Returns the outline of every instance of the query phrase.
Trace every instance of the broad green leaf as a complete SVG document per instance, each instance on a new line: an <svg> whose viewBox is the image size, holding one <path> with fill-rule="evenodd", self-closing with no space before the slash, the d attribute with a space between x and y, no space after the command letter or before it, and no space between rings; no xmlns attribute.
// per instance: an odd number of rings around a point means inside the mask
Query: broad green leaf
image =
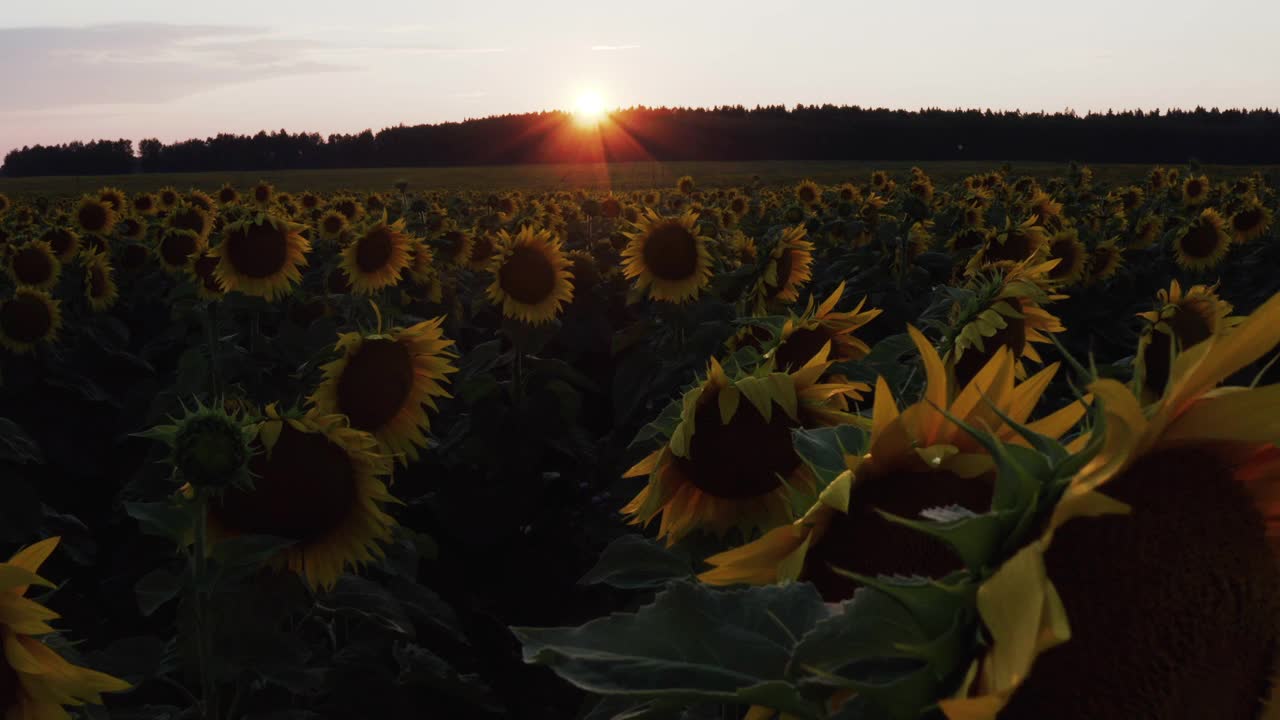
<svg viewBox="0 0 1280 720"><path fill-rule="evenodd" d="M578 581L583 585L603 584L622 589L640 589L661 587L671 580L689 577L692 573L688 560L650 539L637 534L627 534L616 539L604 549L595 565Z"/></svg>

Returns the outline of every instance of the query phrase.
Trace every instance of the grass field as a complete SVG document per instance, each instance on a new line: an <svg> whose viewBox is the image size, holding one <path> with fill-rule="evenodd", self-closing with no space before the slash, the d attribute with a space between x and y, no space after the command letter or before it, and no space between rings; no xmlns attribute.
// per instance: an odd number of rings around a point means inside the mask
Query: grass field
<svg viewBox="0 0 1280 720"><path fill-rule="evenodd" d="M402 180L408 181L411 189L483 190L628 189L667 186L683 175L692 175L701 187L743 185L757 176L766 184L785 184L809 178L821 183L837 183L852 179L864 181L871 170L882 169L904 174L917 163L942 185L1002 166L996 162L877 162L769 161L761 162L699 162L535 165L230 172L0 178L0 192L14 197L78 195L110 184L127 192L146 191L170 185L180 189L195 188L212 191L226 182L242 187L264 179L283 191L386 190ZM1093 166L1098 180L1108 183L1130 182L1145 177L1150 165L1105 164ZM1045 178L1062 173L1065 163L1010 163L1013 174ZM1204 170L1215 179L1245 174L1256 168L1244 166L1205 166Z"/></svg>

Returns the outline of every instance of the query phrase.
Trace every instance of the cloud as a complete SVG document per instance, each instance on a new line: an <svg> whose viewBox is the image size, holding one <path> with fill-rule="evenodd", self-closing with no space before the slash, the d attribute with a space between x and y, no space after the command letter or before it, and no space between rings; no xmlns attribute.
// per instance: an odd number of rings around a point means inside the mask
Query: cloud
<svg viewBox="0 0 1280 720"><path fill-rule="evenodd" d="M617 51L639 49L641 46L637 44L627 44L625 45L595 45L591 46L590 50L595 51Z"/></svg>
<svg viewBox="0 0 1280 720"><path fill-rule="evenodd" d="M260 27L211 25L118 24L80 27L37 27L0 29L0 67L7 69L0 77L0 93L8 112L88 105L160 103L223 86L285 76L359 69L315 57L324 45L301 37L291 37Z"/></svg>

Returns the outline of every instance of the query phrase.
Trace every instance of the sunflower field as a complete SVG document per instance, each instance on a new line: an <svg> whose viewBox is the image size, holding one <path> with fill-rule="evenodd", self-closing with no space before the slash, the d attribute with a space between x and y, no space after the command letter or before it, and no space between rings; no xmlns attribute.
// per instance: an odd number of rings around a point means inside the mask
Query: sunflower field
<svg viewBox="0 0 1280 720"><path fill-rule="evenodd" d="M1257 172L1210 178L1200 167L1156 168L1135 184L1104 185L1083 165L1046 180L998 169L937 187L926 171L878 172L845 183L703 187L686 175L673 186L636 191L474 192L281 192L265 181L247 188L0 198L0 554L0 707L6 720L71 718L304 720L310 718L868 719L1131 718L1251 720L1280 717L1280 244L1276 179Z"/></svg>

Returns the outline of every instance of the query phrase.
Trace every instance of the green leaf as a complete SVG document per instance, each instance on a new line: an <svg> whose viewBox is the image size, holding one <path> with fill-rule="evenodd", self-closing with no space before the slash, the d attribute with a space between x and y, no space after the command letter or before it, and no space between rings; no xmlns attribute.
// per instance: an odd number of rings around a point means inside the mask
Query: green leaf
<svg viewBox="0 0 1280 720"><path fill-rule="evenodd" d="M818 718L818 709L786 682L786 670L797 641L828 613L814 586L807 583L722 590L683 581L675 583L636 613L618 613L575 628L511 628L524 645L525 662L546 665L578 688L604 695L763 704L806 718Z"/></svg>
<svg viewBox="0 0 1280 720"><path fill-rule="evenodd" d="M21 464L42 464L44 459L39 446L18 424L5 418L0 418L0 460L6 460Z"/></svg>
<svg viewBox="0 0 1280 720"><path fill-rule="evenodd" d="M218 566L217 580L231 580L246 577L258 571L281 551L295 544L296 540L265 535L243 535L218 542L213 546L212 557Z"/></svg>
<svg viewBox="0 0 1280 720"><path fill-rule="evenodd" d="M846 470L845 455L860 456L864 454L868 438L867 432L851 424L812 429L797 429L792 431L792 440L796 452L814 472L819 482L818 486L819 490L827 486L838 476Z"/></svg>
<svg viewBox="0 0 1280 720"><path fill-rule="evenodd" d="M842 603L837 613L819 622L796 646L787 675L794 677L814 671L834 672L855 661L879 658L910 657L909 653L898 648L897 644L915 644L928 642L928 635L904 605L883 592L871 587L863 587L856 591L853 598Z"/></svg>
<svg viewBox="0 0 1280 720"><path fill-rule="evenodd" d="M184 585L185 575L173 573L165 569L161 568L152 571L140 579L134 588L139 609L143 616L150 616L160 607L178 595Z"/></svg>
<svg viewBox="0 0 1280 720"><path fill-rule="evenodd" d="M125 502L124 506L127 514L139 522L141 530L147 534L169 538L179 545L185 542L193 520L191 508L171 502Z"/></svg>
<svg viewBox="0 0 1280 720"><path fill-rule="evenodd" d="M333 589L323 597L322 602L340 613L355 616L375 623L391 631L401 635L410 636L414 634L413 624L398 600L389 590L374 582L352 575L345 575L339 578Z"/></svg>
<svg viewBox="0 0 1280 720"><path fill-rule="evenodd" d="M641 589L661 587L671 580L690 577L692 573L689 561L656 542L638 534L627 534L616 539L607 546L596 563L578 582L585 585L603 584L622 589Z"/></svg>

